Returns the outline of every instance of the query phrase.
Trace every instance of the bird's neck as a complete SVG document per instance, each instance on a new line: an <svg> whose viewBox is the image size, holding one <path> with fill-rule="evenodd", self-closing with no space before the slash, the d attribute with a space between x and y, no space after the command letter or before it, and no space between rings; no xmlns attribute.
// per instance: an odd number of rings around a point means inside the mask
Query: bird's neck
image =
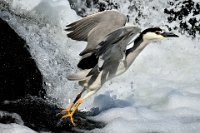
<svg viewBox="0 0 200 133"><path fill-rule="evenodd" d="M134 46L131 48L127 50L126 55L126 64L127 70L133 62L140 53L147 45L149 42L145 41L142 41L142 39L137 41L137 38L135 42L134 41Z"/></svg>

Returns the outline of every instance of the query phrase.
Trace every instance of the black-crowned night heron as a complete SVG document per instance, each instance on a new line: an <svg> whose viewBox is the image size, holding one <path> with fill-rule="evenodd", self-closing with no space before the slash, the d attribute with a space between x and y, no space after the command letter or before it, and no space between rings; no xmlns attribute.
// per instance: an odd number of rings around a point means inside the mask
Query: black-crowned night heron
<svg viewBox="0 0 200 133"><path fill-rule="evenodd" d="M130 43L134 36L142 30L138 27L134 26L125 26L126 22L126 16L116 11L104 11L84 18L68 25L66 31L70 31L67 35L70 39L81 41L87 41L87 46L80 54L82 57L78 65L81 70L74 74L68 76L68 80L78 81L83 88L83 90L77 96L71 105L66 109L61 112L67 113L62 118L69 118L74 126L73 115L79 106L84 100L98 91L105 82L125 72L130 66L142 50L146 47L148 43L154 41L161 40L167 37L179 37L172 33L168 33L159 28L149 28L140 33L136 39L134 40L134 44L131 48L127 49L127 47ZM81 97L84 92L86 94L82 97Z"/></svg>

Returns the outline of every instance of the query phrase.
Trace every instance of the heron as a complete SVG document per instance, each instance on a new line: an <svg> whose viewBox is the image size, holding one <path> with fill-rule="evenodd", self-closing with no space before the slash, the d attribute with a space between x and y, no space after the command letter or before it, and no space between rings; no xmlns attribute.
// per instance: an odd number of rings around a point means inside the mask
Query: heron
<svg viewBox="0 0 200 133"><path fill-rule="evenodd" d="M175 34L170 32L166 32L159 27L149 28L141 32L141 29L138 27L133 25L129 26L125 26L127 19L125 15L117 11L113 10L110 10L101 12L85 17L66 26L66 31L69 32L67 35L71 39L79 41L86 41L87 45L85 49L79 54L81 58L78 64L79 71L68 76L68 80L78 81L79 85L83 87L82 91L77 95L75 99L67 109L62 110L65 114L61 119L69 118L72 124L75 125L73 117L74 113L83 102L86 99L97 92L102 86L105 82L113 78L122 74L129 68L136 58L147 45L151 42L163 40L164 38L171 37L179 37ZM134 45L128 48L129 45L135 36Z"/></svg>

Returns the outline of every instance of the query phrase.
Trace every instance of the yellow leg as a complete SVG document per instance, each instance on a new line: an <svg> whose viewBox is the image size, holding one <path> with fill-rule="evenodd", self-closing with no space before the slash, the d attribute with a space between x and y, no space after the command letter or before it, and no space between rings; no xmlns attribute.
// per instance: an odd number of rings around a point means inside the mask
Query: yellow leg
<svg viewBox="0 0 200 133"><path fill-rule="evenodd" d="M61 111L66 113L66 115L65 115L60 119L67 119L65 118L70 117L70 120L73 125L75 125L73 121L73 120L72 116L74 116L70 114L72 114L71 111L74 106L74 105L80 98L82 94L85 90L85 89L84 87L80 94L77 95L77 96L71 105L66 109L65 109Z"/></svg>
<svg viewBox="0 0 200 133"><path fill-rule="evenodd" d="M74 108L74 109L71 114L73 115L80 105L81 104L83 103L83 100L80 98Z"/></svg>
<svg viewBox="0 0 200 133"><path fill-rule="evenodd" d="M64 109L61 111L67 113L65 114L70 114L70 112L72 108L74 105L74 103L73 103L66 109Z"/></svg>
<svg viewBox="0 0 200 133"><path fill-rule="evenodd" d="M73 116L75 112L77 110L80 104L83 103L83 100L81 99L79 99L72 112L70 113L70 111L69 112L68 111L67 114L62 117L61 119L65 119L69 117L71 122L75 126L74 120L73 120ZM71 109L70 109L71 110Z"/></svg>
<svg viewBox="0 0 200 133"><path fill-rule="evenodd" d="M84 100L95 93L97 91L90 91L82 98L79 97L81 96L77 96L77 97L73 103L72 103L68 109L64 110L67 114L62 117L61 119L65 119L69 117L72 124L75 126L74 119L73 121L73 116L75 112L78 108L80 105L81 104L82 104ZM70 112L73 107L74 107L74 108L72 112ZM74 105L76 102L77 100L77 104L74 106Z"/></svg>

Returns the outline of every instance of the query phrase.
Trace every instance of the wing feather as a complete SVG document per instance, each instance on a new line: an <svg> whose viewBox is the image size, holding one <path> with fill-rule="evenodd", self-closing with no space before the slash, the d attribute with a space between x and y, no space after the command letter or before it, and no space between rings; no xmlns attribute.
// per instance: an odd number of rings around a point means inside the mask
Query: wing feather
<svg viewBox="0 0 200 133"><path fill-rule="evenodd" d="M64 30L68 31L72 31L66 35L68 36L68 37L74 40L83 41L87 41L87 36L90 31L96 26L97 22L94 20L91 19L86 21L80 22L82 21L73 24L69 24L72 25L68 28Z"/></svg>
<svg viewBox="0 0 200 133"><path fill-rule="evenodd" d="M82 19L67 25L67 29L64 30L68 31L70 32L66 35L70 38L74 40L82 41L86 41L88 42L86 48L79 54L82 56L85 54L92 52L97 46L105 37L105 36L119 28L125 25L126 21L126 16L122 14L117 11L112 11L106 11L97 13L93 15L91 15Z"/></svg>
<svg viewBox="0 0 200 133"><path fill-rule="evenodd" d="M126 48L130 40L139 32L140 32L140 28L136 27L123 27L109 34L106 38L107 39L103 41L98 45L102 46L98 48L95 53L99 60L95 67L89 72L87 76L89 76L101 71L102 69L103 71L104 67L112 67L113 64L122 61L126 55Z"/></svg>
<svg viewBox="0 0 200 133"><path fill-rule="evenodd" d="M123 28L121 28L107 35L106 40L101 42L99 45L101 46L97 51L96 53L97 57L98 57L104 53L108 50L110 51L110 48L115 44L121 40L123 40L121 39L125 36L124 32L125 33Z"/></svg>

